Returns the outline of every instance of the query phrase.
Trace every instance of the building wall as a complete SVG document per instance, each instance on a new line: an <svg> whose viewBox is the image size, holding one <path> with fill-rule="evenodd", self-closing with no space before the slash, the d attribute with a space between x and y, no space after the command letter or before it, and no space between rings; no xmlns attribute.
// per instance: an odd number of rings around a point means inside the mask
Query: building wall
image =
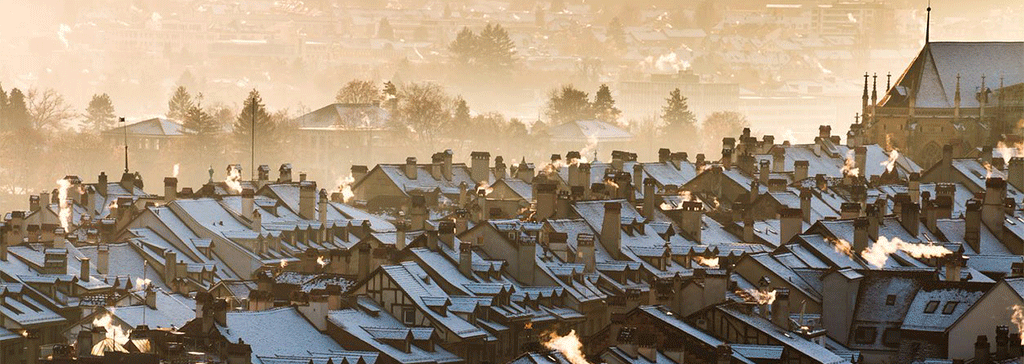
<svg viewBox="0 0 1024 364"><path fill-rule="evenodd" d="M1012 325L1013 306L1024 305L1024 300L1010 289L1006 283L1000 282L959 319L948 331L949 342L948 347L948 358L955 360L959 359L966 360L974 357L974 348L975 338L979 335L986 335L993 348L995 343L995 329L997 325Z"/></svg>
<svg viewBox="0 0 1024 364"><path fill-rule="evenodd" d="M367 201L367 208L371 210L384 207L400 207L408 202L408 198L381 169L374 167L353 190L354 195L356 200Z"/></svg>

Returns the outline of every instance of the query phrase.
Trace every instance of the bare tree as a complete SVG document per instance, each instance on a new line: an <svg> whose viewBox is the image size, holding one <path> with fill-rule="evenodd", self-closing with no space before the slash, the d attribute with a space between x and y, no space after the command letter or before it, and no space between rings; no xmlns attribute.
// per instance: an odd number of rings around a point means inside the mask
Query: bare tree
<svg viewBox="0 0 1024 364"><path fill-rule="evenodd" d="M432 83L408 84L399 91L399 102L398 109L399 119L404 125L407 130L418 137L423 147L434 148L441 135L447 131L455 105L454 99L447 94L440 85Z"/></svg>
<svg viewBox="0 0 1024 364"><path fill-rule="evenodd" d="M362 80L352 80L339 90L336 96L337 103L379 103L381 100L381 91L374 82Z"/></svg>
<svg viewBox="0 0 1024 364"><path fill-rule="evenodd" d="M27 98L30 118L35 129L40 130L46 129L53 130L57 130L66 129L65 121L66 122L76 117L76 113L72 111L72 107L67 103L62 95L52 89L47 89L41 92L35 89L28 91Z"/></svg>

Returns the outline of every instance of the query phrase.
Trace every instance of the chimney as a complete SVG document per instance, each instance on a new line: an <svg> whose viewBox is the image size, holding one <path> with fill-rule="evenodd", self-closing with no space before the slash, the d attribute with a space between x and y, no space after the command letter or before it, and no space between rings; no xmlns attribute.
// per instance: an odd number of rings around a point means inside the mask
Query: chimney
<svg viewBox="0 0 1024 364"><path fill-rule="evenodd" d="M869 245L869 241L868 231L870 223L866 217L860 217L853 220L854 227L854 231L853 254L858 255L866 249Z"/></svg>
<svg viewBox="0 0 1024 364"><path fill-rule="evenodd" d="M495 161L494 172L495 180L505 179L507 174L507 166L504 162L502 156L496 156Z"/></svg>
<svg viewBox="0 0 1024 364"><path fill-rule="evenodd" d="M148 285L145 292L145 303L147 307L153 310L157 310L156 294L154 288L153 290L152 285Z"/></svg>
<svg viewBox="0 0 1024 364"><path fill-rule="evenodd" d="M252 215L251 229L258 234L262 233L262 222L261 213L258 211L254 211Z"/></svg>
<svg viewBox="0 0 1024 364"><path fill-rule="evenodd" d="M995 358L999 360L1008 358L1009 327L1005 325L998 325L996 328L996 333L995 337L996 345L996 349Z"/></svg>
<svg viewBox="0 0 1024 364"><path fill-rule="evenodd" d="M269 181L270 170L268 165L260 165L257 169L257 186L261 187L267 184Z"/></svg>
<svg viewBox="0 0 1024 364"><path fill-rule="evenodd" d="M772 304L771 311L772 322L777 326L787 331L791 330L790 311L790 291L786 288L775 288L776 293L775 300Z"/></svg>
<svg viewBox="0 0 1024 364"><path fill-rule="evenodd" d="M920 219L920 209L919 204L911 202L902 205L900 213L901 217L900 220L901 224L910 235L916 237L919 235Z"/></svg>
<svg viewBox="0 0 1024 364"><path fill-rule="evenodd" d="M422 195L413 195L410 197L411 201L410 215L411 221L410 229L414 231L424 230L426 224L427 216L425 197Z"/></svg>
<svg viewBox="0 0 1024 364"><path fill-rule="evenodd" d="M729 277L725 271L719 270L712 270L710 271L704 270L704 288L703 293L704 303L704 307L720 303L726 300L726 294L728 290Z"/></svg>
<svg viewBox="0 0 1024 364"><path fill-rule="evenodd" d="M558 192L556 200L555 211L554 217L558 219L564 219L568 218L568 214L571 209L571 199L569 191L562 190Z"/></svg>
<svg viewBox="0 0 1024 364"><path fill-rule="evenodd" d="M785 179L778 178L774 179L770 179L767 184L769 192L785 192L787 188L787 182Z"/></svg>
<svg viewBox="0 0 1024 364"><path fill-rule="evenodd" d="M962 255L962 249L957 249L959 250L947 255L943 258L944 262L945 273L946 281L951 282L960 282L961 272L964 263L964 259Z"/></svg>
<svg viewBox="0 0 1024 364"><path fill-rule="evenodd" d="M986 226L998 240L1002 241L1005 216L1003 205L1006 195L1006 183L1003 179L996 177L986 179L986 189L982 211L982 220Z"/></svg>
<svg viewBox="0 0 1024 364"><path fill-rule="evenodd" d="M800 209L788 208L784 208L779 211L780 227L780 244L786 244L794 237L802 233L802 212Z"/></svg>
<svg viewBox="0 0 1024 364"><path fill-rule="evenodd" d="M813 193L810 189L802 188L799 195L800 199L800 206L802 221L810 224L811 222L812 203Z"/></svg>
<svg viewBox="0 0 1024 364"><path fill-rule="evenodd" d="M547 182L537 184L536 209L535 221L539 221L554 217L557 187L556 183Z"/></svg>
<svg viewBox="0 0 1024 364"><path fill-rule="evenodd" d="M119 184L123 189L130 192L134 190L136 182L135 179L135 174L126 172L127 173L123 173L122 177Z"/></svg>
<svg viewBox="0 0 1024 364"><path fill-rule="evenodd" d="M604 215L600 239L601 242L613 259L620 259L621 255L621 204L618 202L606 202L604 205Z"/></svg>
<svg viewBox="0 0 1024 364"><path fill-rule="evenodd" d="M878 207L879 204L873 204L867 206L865 213L868 221L868 229L867 231L869 240L873 241L878 239L879 235L879 230L883 215L879 210Z"/></svg>
<svg viewBox="0 0 1024 364"><path fill-rule="evenodd" d="M516 178L521 180L529 184L533 182L532 181L534 176L534 168L526 162L524 157L516 169Z"/></svg>
<svg viewBox="0 0 1024 364"><path fill-rule="evenodd" d="M1018 157L1014 157L1009 160L1007 178L1009 183L1018 190L1024 191L1024 158Z"/></svg>
<svg viewBox="0 0 1024 364"><path fill-rule="evenodd" d="M102 197L107 197L108 185L108 176L102 171L98 177L97 187L97 191Z"/></svg>
<svg viewBox="0 0 1024 364"><path fill-rule="evenodd" d="M840 219L851 219L856 218L860 216L860 204L852 202L843 202L840 207L841 207L841 212Z"/></svg>
<svg viewBox="0 0 1024 364"><path fill-rule="evenodd" d="M972 199L966 202L966 211L964 215L964 241L973 249L976 254L991 253L989 252L982 252L980 248L980 232L982 217L982 202L976 199Z"/></svg>
<svg viewBox="0 0 1024 364"><path fill-rule="evenodd" d="M254 191L250 188L244 188L241 193L241 212L242 216L251 221L253 216L254 206Z"/></svg>
<svg viewBox="0 0 1024 364"><path fill-rule="evenodd" d="M77 335L75 346L76 348L76 355L79 357L83 357L91 355L91 350L94 345L92 338L93 338L92 332L91 330L81 329Z"/></svg>
<svg viewBox="0 0 1024 364"><path fill-rule="evenodd" d="M106 244L99 244L97 247L97 266L96 268L99 274L105 275L109 273L109 246Z"/></svg>
<svg viewBox="0 0 1024 364"><path fill-rule="evenodd" d="M809 163L807 160L795 160L794 163L794 181L802 181L808 177Z"/></svg>
<svg viewBox="0 0 1024 364"><path fill-rule="evenodd" d="M1008 353L1009 357L1014 358L1020 357L1022 355L1021 338L1021 333L1010 333L1009 338Z"/></svg>
<svg viewBox="0 0 1024 364"><path fill-rule="evenodd" d="M292 178L291 174L292 172L292 167L290 163L285 163L280 166L279 170L279 174L278 183L292 183Z"/></svg>
<svg viewBox="0 0 1024 364"><path fill-rule="evenodd" d="M307 181L307 173L305 172L300 172L299 177L299 182L303 182Z"/></svg>
<svg viewBox="0 0 1024 364"><path fill-rule="evenodd" d="M177 276L177 262L178 262L175 251L168 249L164 251L163 257L164 259L164 267L163 278L165 282L173 281Z"/></svg>
<svg viewBox="0 0 1024 364"><path fill-rule="evenodd" d="M911 202L916 203L920 203L920 193L921 195L920 186L920 175L918 172L914 172L909 175L908 187L908 191L910 196Z"/></svg>
<svg viewBox="0 0 1024 364"><path fill-rule="evenodd" d="M695 170L696 170L698 174L703 170L706 164L706 158L704 154L700 153L701 154L697 154L695 161Z"/></svg>
<svg viewBox="0 0 1024 364"><path fill-rule="evenodd" d="M358 182L368 174L368 167L364 165L354 165L350 167L350 172L353 178L353 182Z"/></svg>
<svg viewBox="0 0 1024 364"><path fill-rule="evenodd" d="M462 241L462 244L460 244L459 261L459 271L466 277L472 277L472 253L473 245L471 241L467 239Z"/></svg>
<svg viewBox="0 0 1024 364"><path fill-rule="evenodd" d="M820 125L819 128L819 137L823 140L827 140L831 138L831 126L827 125Z"/></svg>
<svg viewBox="0 0 1024 364"><path fill-rule="evenodd" d="M759 179L762 184L767 184L770 177L770 168L771 163L767 160L761 160L759 163Z"/></svg>
<svg viewBox="0 0 1024 364"><path fill-rule="evenodd" d="M40 209L40 196L38 195L30 195L30 201L29 211L34 212L39 211ZM47 204L50 201L46 201Z"/></svg>
<svg viewBox="0 0 1024 364"><path fill-rule="evenodd" d="M40 354L40 343L41 339L38 334L34 331L27 331L27 333L25 336L25 346L26 350L24 355L25 359L24 363L29 364L36 364L39 362Z"/></svg>
<svg viewBox="0 0 1024 364"><path fill-rule="evenodd" d="M319 193L318 200L318 219L321 224L326 224L329 209L328 202L329 201L327 193L325 189L321 189Z"/></svg>
<svg viewBox="0 0 1024 364"><path fill-rule="evenodd" d="M695 242L700 243L701 241L703 207L703 203L694 199L693 201L683 201L681 208L681 229L687 236Z"/></svg>
<svg viewBox="0 0 1024 364"><path fill-rule="evenodd" d="M519 237L516 242L518 244L517 255L517 274L515 278L520 282L526 285L534 285L534 275L536 268L536 240L531 236Z"/></svg>
<svg viewBox="0 0 1024 364"><path fill-rule="evenodd" d="M418 171L417 161L415 157L406 157L406 163L404 167L404 173L408 179L412 180L416 180Z"/></svg>
<svg viewBox="0 0 1024 364"><path fill-rule="evenodd" d="M824 174L816 174L815 179L815 184L816 188L820 191L825 191L828 187L828 183L826 178Z"/></svg>
<svg viewBox="0 0 1024 364"><path fill-rule="evenodd" d="M856 167L860 171L860 175L866 178L868 177L866 160L867 148L862 146L854 149L855 153L855 157Z"/></svg>
<svg viewBox="0 0 1024 364"><path fill-rule="evenodd" d="M177 186L178 180L174 177L166 177L164 180L164 202L167 203L174 201L177 197Z"/></svg>
<svg viewBox="0 0 1024 364"><path fill-rule="evenodd" d="M577 243L578 257L584 262L584 273L593 273L596 269L596 261L594 241L594 235L587 233L581 233L577 235Z"/></svg>
<svg viewBox="0 0 1024 364"><path fill-rule="evenodd" d="M490 152L482 152L476 151L471 153L471 178L478 183L489 183L490 156Z"/></svg>
<svg viewBox="0 0 1024 364"><path fill-rule="evenodd" d="M653 221L655 209L657 209L656 203L657 198L655 190L655 182L653 178L645 178L643 182L643 195L644 199L643 204L643 212L644 218L648 221Z"/></svg>
<svg viewBox="0 0 1024 364"><path fill-rule="evenodd" d="M742 204L742 206L736 206L738 207L742 207L742 212L743 230L742 234L743 242L750 244L756 243L755 242L753 213L751 205L747 204Z"/></svg>
<svg viewBox="0 0 1024 364"><path fill-rule="evenodd" d="M454 242L455 234L455 223L450 220L443 220L438 223L438 234L440 242L444 244L454 251L455 248Z"/></svg>
<svg viewBox="0 0 1024 364"><path fill-rule="evenodd" d="M79 279L84 282L90 282L90 261L88 257L79 258L80 262L80 268Z"/></svg>
<svg viewBox="0 0 1024 364"><path fill-rule="evenodd" d="M9 242L8 241L9 237L11 234L10 232L11 228L0 221L0 261L7 261L8 257Z"/></svg>
<svg viewBox="0 0 1024 364"><path fill-rule="evenodd" d="M299 210L300 216L304 219L311 220L315 218L315 211L316 187L316 183L311 181L302 181L299 186L300 192Z"/></svg>
<svg viewBox="0 0 1024 364"><path fill-rule="evenodd" d="M665 163L670 161L672 156L672 153L670 149L666 148L659 148L658 153L659 163Z"/></svg>
<svg viewBox="0 0 1024 364"><path fill-rule="evenodd" d="M990 359L989 355L990 353L990 345L987 340L987 336L983 335L978 335L974 346L975 350L973 364L990 364Z"/></svg>
<svg viewBox="0 0 1024 364"><path fill-rule="evenodd" d="M479 210L479 214L478 221L485 221L490 219L490 213L487 201L485 189L478 189L477 192L477 196L476 200Z"/></svg>
<svg viewBox="0 0 1024 364"><path fill-rule="evenodd" d="M772 171L779 173L783 172L785 167L785 148L772 148L772 155L773 159L771 164L772 166Z"/></svg>

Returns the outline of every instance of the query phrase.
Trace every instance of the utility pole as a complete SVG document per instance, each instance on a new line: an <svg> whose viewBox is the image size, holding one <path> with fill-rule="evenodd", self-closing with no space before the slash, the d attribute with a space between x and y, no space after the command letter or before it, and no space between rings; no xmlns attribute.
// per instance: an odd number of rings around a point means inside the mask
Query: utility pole
<svg viewBox="0 0 1024 364"><path fill-rule="evenodd" d="M119 117L119 121L122 125L124 132L124 145L125 163L125 167L124 171L126 174L129 173L129 157L127 135L128 135L127 130L127 126L126 121L124 117Z"/></svg>

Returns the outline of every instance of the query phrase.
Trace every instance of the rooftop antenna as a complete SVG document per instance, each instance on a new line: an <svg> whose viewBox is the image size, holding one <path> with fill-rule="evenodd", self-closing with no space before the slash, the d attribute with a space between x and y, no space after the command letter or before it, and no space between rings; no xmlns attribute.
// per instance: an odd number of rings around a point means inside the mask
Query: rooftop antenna
<svg viewBox="0 0 1024 364"><path fill-rule="evenodd" d="M124 117L120 117L119 120L123 127L124 133L124 143L125 165L124 172L129 174L129 151L128 153L127 128L126 120Z"/></svg>
<svg viewBox="0 0 1024 364"><path fill-rule="evenodd" d="M930 3L931 1L929 0L928 3L926 19L926 46L930 41L930 13L932 9L931 8Z"/></svg>

